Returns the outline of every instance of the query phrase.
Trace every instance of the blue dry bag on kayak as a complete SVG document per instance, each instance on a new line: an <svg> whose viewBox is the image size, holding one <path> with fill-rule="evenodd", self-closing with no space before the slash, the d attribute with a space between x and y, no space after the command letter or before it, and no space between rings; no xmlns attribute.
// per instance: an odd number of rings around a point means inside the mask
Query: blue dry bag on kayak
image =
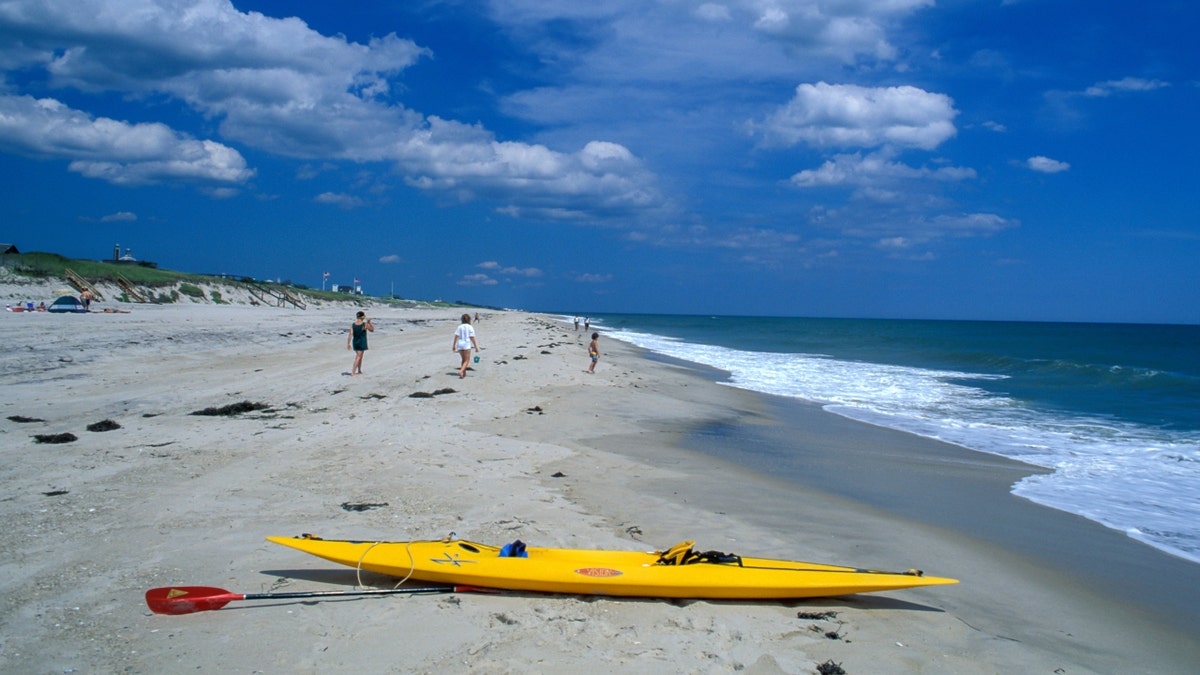
<svg viewBox="0 0 1200 675"><path fill-rule="evenodd" d="M499 557L514 557L527 558L526 544L518 539L511 543L503 545L500 550Z"/></svg>

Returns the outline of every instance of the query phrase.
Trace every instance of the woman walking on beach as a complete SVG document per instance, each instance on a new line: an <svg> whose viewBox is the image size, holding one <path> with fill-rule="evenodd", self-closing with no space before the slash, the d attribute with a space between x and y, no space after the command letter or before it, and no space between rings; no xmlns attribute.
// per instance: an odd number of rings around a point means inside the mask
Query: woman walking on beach
<svg viewBox="0 0 1200 675"><path fill-rule="evenodd" d="M373 332L374 328L371 320L363 311L359 311L356 316L356 320L352 325L347 340L347 350L354 349L355 355L350 376L362 375L362 363L364 352L368 349L367 332Z"/></svg>
<svg viewBox="0 0 1200 675"><path fill-rule="evenodd" d="M477 353L479 349L477 343L474 329L471 325L471 316L465 312L461 317L461 324L455 331L452 349L461 355L461 364L458 371L460 379L465 378L469 363L472 350Z"/></svg>

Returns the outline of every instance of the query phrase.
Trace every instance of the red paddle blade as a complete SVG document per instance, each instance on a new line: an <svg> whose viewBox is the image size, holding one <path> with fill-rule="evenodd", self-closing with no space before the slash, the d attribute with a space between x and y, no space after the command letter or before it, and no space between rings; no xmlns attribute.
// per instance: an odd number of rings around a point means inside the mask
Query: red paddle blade
<svg viewBox="0 0 1200 675"><path fill-rule="evenodd" d="M165 588L156 588L148 590L145 595L147 604L152 612L159 614L178 615L220 609L231 601L244 599L244 595L230 592L221 588L198 586L178 586Z"/></svg>

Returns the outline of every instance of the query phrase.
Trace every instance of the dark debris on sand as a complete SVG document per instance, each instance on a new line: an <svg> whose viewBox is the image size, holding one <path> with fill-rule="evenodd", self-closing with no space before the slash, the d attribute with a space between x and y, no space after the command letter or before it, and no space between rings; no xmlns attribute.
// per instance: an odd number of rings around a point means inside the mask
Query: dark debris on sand
<svg viewBox="0 0 1200 675"><path fill-rule="evenodd" d="M831 620L837 617L837 611L811 612L801 611L797 613L797 618L807 620L815 620L819 621L824 620Z"/></svg>
<svg viewBox="0 0 1200 675"><path fill-rule="evenodd" d="M360 512L372 509L381 508L389 506L387 502L381 503L369 503L365 502L359 503L345 502L341 504L341 508L347 511Z"/></svg>
<svg viewBox="0 0 1200 675"><path fill-rule="evenodd" d="M443 388L433 391L432 393L419 391L411 393L408 397L412 398L432 398L436 396L448 394L457 393L455 389L451 388Z"/></svg>
<svg viewBox="0 0 1200 675"><path fill-rule="evenodd" d="M13 422L20 423L36 423L45 422L45 420L38 418L27 417L19 415L15 415L7 417L7 419Z"/></svg>
<svg viewBox="0 0 1200 675"><path fill-rule="evenodd" d="M251 402L247 400L237 403L231 404L217 408L211 407L200 410L194 411L190 415L209 416L233 416L244 413L270 409L269 404L258 402Z"/></svg>
<svg viewBox="0 0 1200 675"><path fill-rule="evenodd" d="M114 430L122 428L121 425L110 419L107 419L102 421L87 425L86 430L93 432L101 432Z"/></svg>
<svg viewBox="0 0 1200 675"><path fill-rule="evenodd" d="M37 443L52 444L59 444L73 442L79 439L74 434L68 433L52 434L40 434L33 436Z"/></svg>
<svg viewBox="0 0 1200 675"><path fill-rule="evenodd" d="M837 663L830 659L817 665L817 672L821 675L846 675L846 671Z"/></svg>

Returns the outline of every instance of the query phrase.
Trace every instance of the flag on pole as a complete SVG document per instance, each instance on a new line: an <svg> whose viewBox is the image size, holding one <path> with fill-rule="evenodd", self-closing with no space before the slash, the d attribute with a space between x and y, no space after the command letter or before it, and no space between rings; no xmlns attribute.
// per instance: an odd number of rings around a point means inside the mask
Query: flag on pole
<svg viewBox="0 0 1200 675"><path fill-rule="evenodd" d="M360 283L360 280L357 278L354 279L354 284L357 285Z"/></svg>
<svg viewBox="0 0 1200 675"><path fill-rule="evenodd" d="M328 278L330 277L330 273L328 272L324 272L323 274L323 278Z"/></svg>

